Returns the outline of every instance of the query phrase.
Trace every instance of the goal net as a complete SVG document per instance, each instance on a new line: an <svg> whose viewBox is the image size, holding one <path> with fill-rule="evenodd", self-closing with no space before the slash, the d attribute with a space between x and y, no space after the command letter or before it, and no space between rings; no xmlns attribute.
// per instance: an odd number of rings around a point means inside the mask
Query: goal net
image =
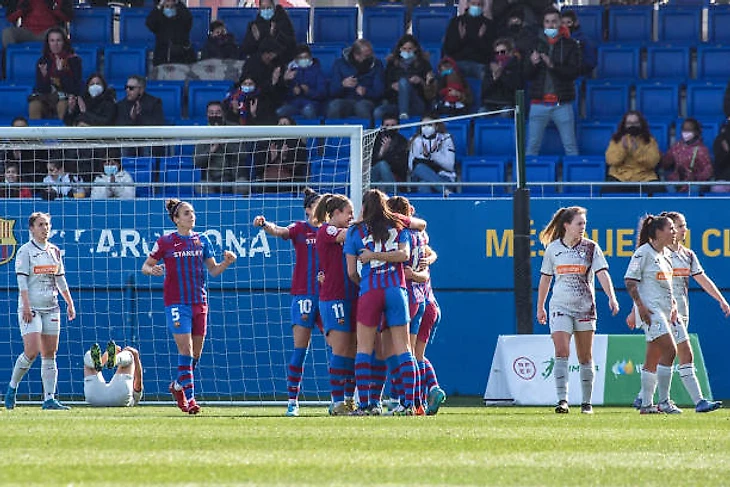
<svg viewBox="0 0 730 487"><path fill-rule="evenodd" d="M36 210L52 214L51 242L59 246L64 254L67 279L77 307L77 320L68 323L63 302L58 362L59 370L58 394L64 400L83 401L83 354L95 341L104 348L108 340L138 348L144 368L145 401L170 401L167 388L177 369L177 349L164 321L163 278L141 275L141 266L158 237L176 229L165 211L165 198L174 197L191 201L197 214L196 231L208 234L220 262L224 249L234 252L239 259L223 275L208 279L209 309L208 337L196 375L196 396L205 401L265 403L287 400L287 366L293 345L289 294L294 255L291 243L269 236L251 224L257 214L283 226L304 218L303 189L308 186L320 192L346 193L359 209L363 188L367 187L369 159L375 134L355 126L26 128L0 128L0 148L5 157L5 180L0 201L0 300L8 318L0 330L0 383L9 380L15 358L23 349L16 313L18 296L13 257L18 247L29 240L28 216ZM321 334L315 330L302 381L301 401L330 401L326 346ZM19 402L41 400L40 362L39 358L18 387ZM13 168L18 169L20 180L13 177Z"/></svg>

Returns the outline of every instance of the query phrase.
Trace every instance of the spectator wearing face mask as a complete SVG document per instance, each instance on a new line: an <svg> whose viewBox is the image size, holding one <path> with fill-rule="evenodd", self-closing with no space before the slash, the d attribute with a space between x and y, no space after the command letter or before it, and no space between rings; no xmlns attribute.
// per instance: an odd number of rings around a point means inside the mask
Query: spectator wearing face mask
<svg viewBox="0 0 730 487"><path fill-rule="evenodd" d="M277 44L283 63L287 63L293 58L296 47L296 37L292 23L285 9L273 0L260 0L258 16L248 24L247 31L241 47L241 55L244 59L259 52L261 43L269 38Z"/></svg>
<svg viewBox="0 0 730 487"><path fill-rule="evenodd" d="M155 36L155 46L153 56L153 65L168 64L168 63L189 64L196 61L196 54L190 42L190 32L192 28L192 15L184 3L173 0L160 0L157 6L151 11L146 20L147 27Z"/></svg>
<svg viewBox="0 0 730 487"><path fill-rule="evenodd" d="M702 139L701 127L698 121L692 118L686 118L681 127L680 138L664 155L661 160L661 167L665 172L666 181L708 181L712 179L713 169L709 151ZM686 193L688 186L669 186L670 190L675 189Z"/></svg>
<svg viewBox="0 0 730 487"><path fill-rule="evenodd" d="M108 158L104 163L103 168L104 173L97 176L91 189L91 199L135 199L135 192L134 181L131 175L122 168L119 158Z"/></svg>
<svg viewBox="0 0 730 487"><path fill-rule="evenodd" d="M411 139L408 164L411 182L453 183L456 179L455 164L455 149L452 136L447 132L443 123L437 122L436 115L426 115L421 121L427 124L422 125L416 135ZM444 192L443 186L418 186L416 191L425 193L432 192ZM452 191L448 187L445 191Z"/></svg>
<svg viewBox="0 0 730 487"><path fill-rule="evenodd" d="M371 119L375 105L380 103L384 93L384 69L380 60L374 57L371 43L364 39L359 39L350 47L345 49L341 58L336 60L333 67L333 72L330 82L329 93L331 100L327 109L327 118L346 118L354 115L359 118Z"/></svg>
<svg viewBox="0 0 730 487"><path fill-rule="evenodd" d="M489 64L489 69L483 80L481 98L483 112L515 107L515 95L516 91L524 88L524 82L522 74L522 62L519 52L515 50L512 40L508 38L500 38L494 42L493 61ZM512 116L508 112L505 116Z"/></svg>
<svg viewBox="0 0 730 487"><path fill-rule="evenodd" d="M608 171L607 181L614 182L650 182L659 180L656 169L661 157L656 140L650 133L648 123L642 114L637 111L630 111L625 114L612 137L605 154ZM618 186L604 187L603 192L653 193L658 191L657 187L646 186L642 188L633 185L629 186Z"/></svg>
<svg viewBox="0 0 730 487"><path fill-rule="evenodd" d="M398 116L394 113L383 115L381 129L376 136L373 146L371 176L371 183L389 193L393 192L393 183L407 181L408 169L409 142L395 127L399 122ZM381 185L376 183L391 183Z"/></svg>
<svg viewBox="0 0 730 487"><path fill-rule="evenodd" d="M311 51L308 45L302 44L296 48L294 60L289 63L283 77L287 92L284 104L276 112L279 117L288 117L300 115L306 119L316 119L320 115L322 103L326 100L327 92L327 81L321 69L319 61L312 57Z"/></svg>
<svg viewBox="0 0 730 487"><path fill-rule="evenodd" d="M579 19L573 10L563 10L561 13L561 22L562 26L567 27L570 31L571 38L578 42L581 47L581 66L580 73L581 75L590 77L597 64L597 51L596 47L590 39L585 34L580 25Z"/></svg>
<svg viewBox="0 0 730 487"><path fill-rule="evenodd" d="M533 25L526 25L524 21L524 9L520 7L511 8L503 21L497 20L498 24L498 38L510 38L521 55L522 59L526 59L529 55L531 49L537 41L538 33L537 27Z"/></svg>
<svg viewBox="0 0 730 487"><path fill-rule="evenodd" d="M452 59L448 57L444 57L438 64L437 93L436 104L436 112L441 115L448 116L460 115L466 113L471 105L473 100L473 96L469 84L463 76L456 62Z"/></svg>
<svg viewBox="0 0 730 487"><path fill-rule="evenodd" d="M106 81L100 73L94 73L87 79L85 91L80 96L70 95L68 101L68 107L64 119L64 123L69 126L76 126L81 123L87 126L109 126L115 124L116 114L116 106L115 91L107 85Z"/></svg>
<svg viewBox="0 0 730 487"><path fill-rule="evenodd" d="M238 59L240 54L239 48L235 41L234 35L228 32L223 21L219 20L214 20L209 27L209 34L205 44L201 50L201 60L212 59Z"/></svg>
<svg viewBox="0 0 730 487"><path fill-rule="evenodd" d="M285 64L282 63L278 44L272 39L267 39L260 44L258 53L248 58L242 70L241 77L251 78L254 82L260 92L274 108L278 108L281 104L286 94L286 84L283 76L285 72Z"/></svg>
<svg viewBox="0 0 730 487"><path fill-rule="evenodd" d="M224 111L226 120L234 124L247 125L274 125L276 120L275 108L270 97L264 96L263 92L252 78L247 76L242 76L239 82L233 85L227 94L223 102Z"/></svg>
<svg viewBox="0 0 730 487"><path fill-rule="evenodd" d="M482 0L469 0L467 9L462 14L453 18L447 28L443 49L444 55L454 58L465 77L483 78L486 66L489 60L489 52L496 33L491 19L484 15Z"/></svg>

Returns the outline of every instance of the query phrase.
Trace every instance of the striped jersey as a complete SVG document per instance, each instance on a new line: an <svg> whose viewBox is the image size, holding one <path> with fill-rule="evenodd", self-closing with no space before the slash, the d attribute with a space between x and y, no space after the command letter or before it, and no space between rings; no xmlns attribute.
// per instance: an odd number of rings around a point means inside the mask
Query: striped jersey
<svg viewBox="0 0 730 487"><path fill-rule="evenodd" d="M632 257L624 277L638 282L638 291L642 301L648 309L652 311L653 319L668 324L671 312L673 293L672 264L668 249L658 252L648 243L640 246L635 252Z"/></svg>
<svg viewBox="0 0 730 487"><path fill-rule="evenodd" d="M336 241L338 234L347 230L324 223L317 232L317 252L320 264L320 269L324 275L324 280L320 287L319 297L320 301L349 300L356 299L358 292L357 286L350 280L347 271L346 259L343 249L343 245Z"/></svg>
<svg viewBox="0 0 730 487"><path fill-rule="evenodd" d="M206 260L215 257L215 252L209 239L206 235L195 232L191 232L190 236L183 236L175 232L159 237L149 256L158 261L162 260L166 268L163 286L163 294L165 306L180 304L190 305L195 304L207 304L207 293L206 289L207 275Z"/></svg>
<svg viewBox="0 0 730 487"><path fill-rule="evenodd" d="M412 270L417 271L420 264L424 256L426 241L425 232L421 232L407 229L403 231L409 233L410 239L410 259L406 263ZM406 281L408 295L410 304L415 304L423 303L425 301L428 288L426 282L421 283L410 280Z"/></svg>
<svg viewBox="0 0 730 487"><path fill-rule="evenodd" d="M677 302L677 308L678 314L686 324L689 317L688 289L690 276L694 276L705 273L694 251L679 244L677 252L668 248L671 257L673 272L673 277L672 281L673 287L673 294Z"/></svg>
<svg viewBox="0 0 730 487"><path fill-rule="evenodd" d="M406 251L410 253L410 237L408 231L400 231L395 228L389 228L389 236L386 242L374 241L365 224L357 224L349 229L345 242L344 250L345 254L357 256L365 249L375 252L396 251L401 243L406 245ZM361 266L360 296L373 289L383 289L393 287L406 288L403 264L373 260Z"/></svg>
<svg viewBox="0 0 730 487"><path fill-rule="evenodd" d="M288 226L289 234L288 239L291 239L295 252L295 262L294 271L292 276L291 291L291 295L317 295L319 291L319 285L317 279L317 275L319 271L319 260L316 249L317 235L318 228L313 226L308 221L299 221L293 223Z"/></svg>
<svg viewBox="0 0 730 487"><path fill-rule="evenodd" d="M589 239L583 238L573 247L568 246L560 239L553 240L545 249L540 274L553 276L555 280L549 305L551 314L558 311L578 319L596 319L595 292L595 273L608 268L607 262L601 249L597 243Z"/></svg>
<svg viewBox="0 0 730 487"><path fill-rule="evenodd" d="M33 240L31 240L19 248L16 256L15 267L16 274L27 276L28 294L31 310L44 311L54 310L58 308L58 299L57 278L65 275L65 268L63 263L60 249L49 242L43 247ZM22 299L19 294L18 308L22 310Z"/></svg>

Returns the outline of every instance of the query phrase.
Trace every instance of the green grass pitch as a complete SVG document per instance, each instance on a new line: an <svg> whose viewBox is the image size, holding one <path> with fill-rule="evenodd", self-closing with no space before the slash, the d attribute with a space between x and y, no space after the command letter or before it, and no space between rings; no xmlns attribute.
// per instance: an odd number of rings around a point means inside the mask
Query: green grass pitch
<svg viewBox="0 0 730 487"><path fill-rule="evenodd" d="M555 415L550 408L515 408L449 407L448 402L436 417L328 417L324 407L305 407L300 418L283 418L284 408L205 407L200 416L188 417L171 406L124 409L76 407L69 411L43 411L37 406L20 406L12 411L0 410L0 485L36 485L113 486L132 485L325 485L342 486L419 485L580 486L597 485L640 486L727 485L730 480L730 409L702 415L686 409L685 414L642 416L630 408L597 408L594 416L581 415L576 407L567 415Z"/></svg>

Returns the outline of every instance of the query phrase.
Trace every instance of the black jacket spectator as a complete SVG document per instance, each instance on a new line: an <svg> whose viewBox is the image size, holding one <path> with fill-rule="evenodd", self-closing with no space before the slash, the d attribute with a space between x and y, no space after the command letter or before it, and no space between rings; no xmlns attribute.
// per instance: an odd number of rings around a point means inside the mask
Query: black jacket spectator
<svg viewBox="0 0 730 487"><path fill-rule="evenodd" d="M68 109L64 118L64 124L71 126L75 126L80 124L91 126L109 126L115 124L116 116L116 94L114 89L109 87L103 77L99 74L93 74L87 79L86 89L80 96L82 103L69 101ZM97 94L98 86L100 86L103 91ZM83 112L81 105L83 104Z"/></svg>
<svg viewBox="0 0 730 487"><path fill-rule="evenodd" d="M408 172L409 141L401 134L395 130L383 130L378 133L374 142L372 157L373 162L378 162L383 161L387 162L397 181L406 181ZM386 139L390 140L385 149L382 148Z"/></svg>
<svg viewBox="0 0 730 487"><path fill-rule="evenodd" d="M490 65L490 69L486 73L482 85L481 101L482 105L489 110L494 110L515 105L515 93L524 87L524 81L522 71L522 60L518 54L509 57L505 65L504 61L495 59Z"/></svg>
<svg viewBox="0 0 730 487"><path fill-rule="evenodd" d="M730 119L730 82L729 82L726 88L726 90L724 96L724 113L727 118Z"/></svg>
<svg viewBox="0 0 730 487"><path fill-rule="evenodd" d="M238 59L240 53L239 48L232 33L227 33L219 36L209 35L207 40L201 51L201 60L212 59Z"/></svg>
<svg viewBox="0 0 730 487"><path fill-rule="evenodd" d="M539 36L531 51L540 54L547 54L550 58L554 68L548 68L544 62L534 65L530 60L529 54L524 63L524 72L527 79L531 81L529 91L530 100L542 100L545 94L549 92L556 95L559 103L572 102L576 97L574 80L579 76L581 65L581 47L577 42L570 38L568 29L561 27L559 31L559 38L554 44L550 44L544 35ZM553 90L545 90L551 82L553 86Z"/></svg>
<svg viewBox="0 0 730 487"><path fill-rule="evenodd" d="M196 54L190 42L190 33L192 26L192 15L186 6L178 1L173 7L162 8L162 5L154 8L147 17L146 24L149 29L156 37L153 59L153 65L172 63L188 64L196 61ZM168 17L165 12L172 12L174 9L174 15Z"/></svg>
<svg viewBox="0 0 730 487"><path fill-rule="evenodd" d="M457 61L472 61L484 64L488 62L492 43L495 38L495 33L492 21L483 15L473 16L467 13L455 17L451 20L447 28L443 49L445 56L449 56ZM460 34L465 31L465 36Z"/></svg>
<svg viewBox="0 0 730 487"><path fill-rule="evenodd" d="M137 100L131 102L127 97L117 103L117 108L116 125L123 126L153 126L164 125L165 121L163 112L162 101L158 98L145 93ZM135 114L131 109L138 105L139 107L139 113Z"/></svg>
<svg viewBox="0 0 730 487"><path fill-rule="evenodd" d="M283 63L287 63L293 58L296 47L296 39L294 29L286 10L277 4L274 8L274 16L269 20L264 19L260 12L254 20L249 23L245 37L241 46L241 57L245 58L259 52L261 43L268 39L275 41Z"/></svg>
<svg viewBox="0 0 730 487"><path fill-rule="evenodd" d="M719 181L730 181L730 124L727 120L721 128L713 144L714 160L714 169L715 179ZM728 101L726 97L726 105Z"/></svg>

